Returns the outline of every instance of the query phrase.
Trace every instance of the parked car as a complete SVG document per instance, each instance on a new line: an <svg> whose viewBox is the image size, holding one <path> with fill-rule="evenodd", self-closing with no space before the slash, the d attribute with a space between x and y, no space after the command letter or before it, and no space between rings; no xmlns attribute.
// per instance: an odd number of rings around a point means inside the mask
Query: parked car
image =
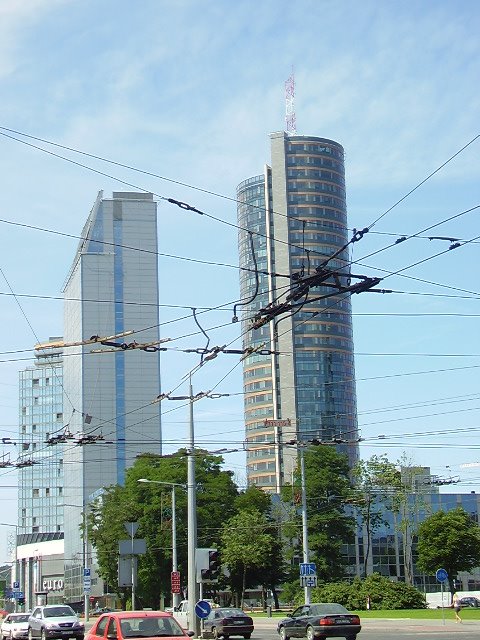
<svg viewBox="0 0 480 640"><path fill-rule="evenodd" d="M212 633L215 639L222 637L226 640L231 636L242 636L247 640L251 637L254 627L252 618L240 609L236 608L224 608L220 607L212 609L208 616L204 621L204 630Z"/></svg>
<svg viewBox="0 0 480 640"><path fill-rule="evenodd" d="M39 638L43 640L54 638L75 638L78 640L84 640L84 625L80 620L72 608L66 605L46 605L36 607L29 616L28 623L28 639Z"/></svg>
<svg viewBox="0 0 480 640"><path fill-rule="evenodd" d="M355 640L361 629L360 619L358 615L352 614L344 607L337 603L316 603L298 607L293 613L279 622L276 629L282 640L287 640L294 637L305 637L309 640L332 637L343 637L349 640Z"/></svg>
<svg viewBox="0 0 480 640"><path fill-rule="evenodd" d="M118 640L126 640L132 638L151 638L174 639L191 637L194 633L184 631L170 613L159 611L122 611L103 613L88 632L85 640L100 640L114 637Z"/></svg>
<svg viewBox="0 0 480 640"><path fill-rule="evenodd" d="M468 596L460 598L459 602L460 606L465 607L480 607L480 600L477 598L473 596Z"/></svg>
<svg viewBox="0 0 480 640"><path fill-rule="evenodd" d="M11 640L25 638L28 636L28 625L29 613L9 613L4 619L1 624L1 628L0 633L2 640Z"/></svg>
<svg viewBox="0 0 480 640"><path fill-rule="evenodd" d="M91 611L91 615L94 616L98 616L104 613L107 613L115 611L114 610L108 607L97 607Z"/></svg>

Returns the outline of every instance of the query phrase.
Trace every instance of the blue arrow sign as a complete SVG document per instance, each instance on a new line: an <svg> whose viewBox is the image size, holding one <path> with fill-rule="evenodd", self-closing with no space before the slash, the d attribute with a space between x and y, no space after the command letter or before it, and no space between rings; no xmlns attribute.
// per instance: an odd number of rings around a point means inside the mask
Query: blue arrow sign
<svg viewBox="0 0 480 640"><path fill-rule="evenodd" d="M441 568L436 571L436 577L437 581L441 582L441 583L446 581L447 579L448 581L448 573L445 569Z"/></svg>
<svg viewBox="0 0 480 640"><path fill-rule="evenodd" d="M201 600L196 603L195 608L195 613L199 618L203 619L207 618L211 611L211 605L206 601Z"/></svg>
<svg viewBox="0 0 480 640"><path fill-rule="evenodd" d="M316 564L314 563L302 563L299 565L300 569L300 576L305 576L316 575Z"/></svg>

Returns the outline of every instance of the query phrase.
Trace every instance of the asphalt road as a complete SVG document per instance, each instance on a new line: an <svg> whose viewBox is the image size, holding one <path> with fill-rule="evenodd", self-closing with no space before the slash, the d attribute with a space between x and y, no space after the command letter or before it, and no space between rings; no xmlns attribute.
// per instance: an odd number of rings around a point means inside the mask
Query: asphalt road
<svg viewBox="0 0 480 640"><path fill-rule="evenodd" d="M358 640L415 640L419 638L431 640L444 640L456 638L460 640L480 640L480 623L476 621L465 621L461 624L449 619L445 619L445 624L440 620L388 619L370 619L362 621L362 630L358 636ZM271 618L254 618L255 630L251 640L278 640L279 636L276 632L277 619Z"/></svg>
<svg viewBox="0 0 480 640"><path fill-rule="evenodd" d="M448 640L452 639L465 640L480 640L480 622L468 620L460 624L450 619L445 619L445 623L441 620L391 619L370 619L362 621L362 630L358 636L358 640L415 640L419 639L432 640ZM263 618L254 617L255 630L252 636L252 640L280 640L276 630L278 618ZM87 630L91 627L96 618L92 618L86 625Z"/></svg>

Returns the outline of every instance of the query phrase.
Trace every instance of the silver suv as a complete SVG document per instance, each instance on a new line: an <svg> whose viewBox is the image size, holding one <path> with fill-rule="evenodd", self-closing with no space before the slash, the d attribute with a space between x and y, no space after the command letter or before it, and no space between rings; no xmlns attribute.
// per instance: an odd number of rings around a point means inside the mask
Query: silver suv
<svg viewBox="0 0 480 640"><path fill-rule="evenodd" d="M84 624L80 622L74 611L68 605L47 605L36 607L30 615L28 621L28 639L41 638L41 640L70 638L74 638L78 640L84 640Z"/></svg>

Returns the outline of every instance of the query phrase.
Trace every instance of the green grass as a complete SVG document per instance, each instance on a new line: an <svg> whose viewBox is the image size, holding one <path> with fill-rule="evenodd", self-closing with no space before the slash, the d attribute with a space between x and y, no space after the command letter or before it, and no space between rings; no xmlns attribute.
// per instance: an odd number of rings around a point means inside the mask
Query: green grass
<svg viewBox="0 0 480 640"><path fill-rule="evenodd" d="M442 620L442 609L407 609L405 610L384 610L354 611L351 613L357 613L361 619L401 618L422 619L429 619ZM463 620L480 620L480 608L464 608L460 614ZM446 620L455 618L453 609L446 607L443 611ZM272 611L272 618L282 618L287 617L287 610L280 612ZM265 612L254 612L249 614L252 618L259 617L265 617Z"/></svg>
<svg viewBox="0 0 480 640"><path fill-rule="evenodd" d="M354 612L364 619L387 618L401 618L424 619L432 619L439 620L443 619L442 613L442 609L408 609L406 610L378 610L360 611ZM461 611L460 616L466 620L480 620L480 609L466 608ZM455 620L454 610L446 607L443 611L445 619Z"/></svg>

